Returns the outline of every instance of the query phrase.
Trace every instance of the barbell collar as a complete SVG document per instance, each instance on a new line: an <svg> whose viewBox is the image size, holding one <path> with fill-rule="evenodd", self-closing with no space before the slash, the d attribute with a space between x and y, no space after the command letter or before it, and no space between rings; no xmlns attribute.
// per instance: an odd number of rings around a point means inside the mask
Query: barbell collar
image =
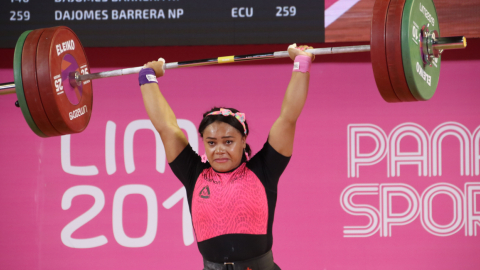
<svg viewBox="0 0 480 270"><path fill-rule="evenodd" d="M466 48L467 44L466 39L464 36L455 36L453 37L441 37L434 39L432 45L435 50L458 49L461 49Z"/></svg>

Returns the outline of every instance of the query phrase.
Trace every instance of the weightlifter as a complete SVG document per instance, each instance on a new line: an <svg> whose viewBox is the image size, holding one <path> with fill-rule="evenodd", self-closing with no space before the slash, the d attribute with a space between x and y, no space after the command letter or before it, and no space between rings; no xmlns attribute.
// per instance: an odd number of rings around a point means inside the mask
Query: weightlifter
<svg viewBox="0 0 480 270"><path fill-rule="evenodd" d="M306 52L307 46L296 47L295 43L288 48L289 57L294 61L293 73L285 94L280 115L271 128L266 142L261 150L252 157L251 150L246 141L250 131L244 114L233 108L217 107L205 112L198 131L203 140L206 154L201 157L195 153L184 134L179 127L174 113L159 89L157 78L164 75L164 59L147 63L138 75L145 107L151 121L159 133L164 144L167 159L173 172L186 188L189 205L199 250L203 257L205 270L228 269L272 270L281 269L274 263L271 249L273 242L272 229L277 196L277 184L292 155L296 122L306 101L309 83L309 69L314 56Z"/></svg>

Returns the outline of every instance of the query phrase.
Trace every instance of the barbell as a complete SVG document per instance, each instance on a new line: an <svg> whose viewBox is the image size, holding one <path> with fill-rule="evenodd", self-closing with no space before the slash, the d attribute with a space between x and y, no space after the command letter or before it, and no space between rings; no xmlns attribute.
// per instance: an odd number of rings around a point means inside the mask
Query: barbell
<svg viewBox="0 0 480 270"><path fill-rule="evenodd" d="M0 95L16 93L22 113L31 130L40 137L49 137L82 132L88 125L92 111L93 96L92 89L92 80L97 79L138 73L143 66L96 73L91 73L88 61L79 39L72 30L64 26L25 31L20 36L15 46L14 59L14 83L0 84ZM370 51L373 70L377 87L384 100L388 102L420 101L429 100L435 92L439 79L442 50L466 48L466 39L462 36L440 38L438 20L433 0L376 0L374 5L371 29L371 41L369 45L310 49L306 51L316 55L363 52ZM287 50L268 53L230 56L164 64L166 69L258 60L289 57Z"/></svg>

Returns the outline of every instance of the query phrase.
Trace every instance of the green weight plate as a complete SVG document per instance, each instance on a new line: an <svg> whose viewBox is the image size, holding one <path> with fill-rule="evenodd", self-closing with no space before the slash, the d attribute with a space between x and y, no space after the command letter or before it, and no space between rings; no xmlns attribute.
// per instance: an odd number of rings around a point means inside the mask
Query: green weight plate
<svg viewBox="0 0 480 270"><path fill-rule="evenodd" d="M421 54L420 43L420 32L423 26L427 26L430 32L435 30L440 34L438 18L434 4L432 0L407 0L404 7L402 22L402 35L401 39L402 47L402 56L405 76L410 90L413 96L418 100L429 100L434 94L438 84L439 79L441 58L436 59L432 62L432 66L424 65Z"/></svg>
<svg viewBox="0 0 480 270"><path fill-rule="evenodd" d="M28 125L32 131L36 134L41 137L46 137L40 130L35 123L31 115L26 101L23 87L22 74L22 55L24 43L31 30L22 33L17 41L15 48L14 55L14 64L13 62L14 70L14 77L16 93L19 104L23 115Z"/></svg>

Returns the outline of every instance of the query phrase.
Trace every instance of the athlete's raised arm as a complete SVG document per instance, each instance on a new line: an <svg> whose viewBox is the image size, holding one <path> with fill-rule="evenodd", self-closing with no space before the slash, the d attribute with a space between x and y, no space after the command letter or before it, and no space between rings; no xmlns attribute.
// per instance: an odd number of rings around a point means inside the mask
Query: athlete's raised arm
<svg viewBox="0 0 480 270"><path fill-rule="evenodd" d="M164 75L164 61L162 58L157 61L150 62L146 64L144 69L139 73L139 81L141 85L141 90L145 107L148 115L154 126L160 135L165 148L166 156L168 163L172 162L178 156L188 143L188 140L177 124L177 120L175 114L162 94L156 81L156 77L160 77Z"/></svg>
<svg viewBox="0 0 480 270"><path fill-rule="evenodd" d="M294 67L291 79L286 91L283 101L279 118L275 122L272 127L269 134L268 142L276 151L285 156L292 156L293 144L296 125L297 120L304 106L307 97L310 75L309 70L311 62L314 58L312 54L305 52L305 50L312 47L304 46L297 47L291 46L287 49L291 59L294 60Z"/></svg>

